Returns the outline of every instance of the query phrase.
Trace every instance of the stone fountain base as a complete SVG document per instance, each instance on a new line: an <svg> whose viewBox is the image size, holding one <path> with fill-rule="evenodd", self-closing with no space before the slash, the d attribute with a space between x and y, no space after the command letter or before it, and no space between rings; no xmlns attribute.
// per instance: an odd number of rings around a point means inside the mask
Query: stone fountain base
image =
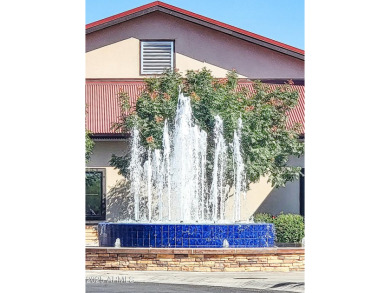
<svg viewBox="0 0 390 293"><path fill-rule="evenodd" d="M218 248L229 247L233 248L266 247L274 247L274 228L273 224L209 224L154 224L114 223L99 223L98 227L99 243L99 247L114 247L119 238L121 248L122 247L167 248Z"/></svg>
<svg viewBox="0 0 390 293"><path fill-rule="evenodd" d="M269 271L276 272L304 271L305 266L305 252L303 248L123 248L118 248L88 247L86 250L86 270L110 270L143 271L183 271L206 272Z"/></svg>

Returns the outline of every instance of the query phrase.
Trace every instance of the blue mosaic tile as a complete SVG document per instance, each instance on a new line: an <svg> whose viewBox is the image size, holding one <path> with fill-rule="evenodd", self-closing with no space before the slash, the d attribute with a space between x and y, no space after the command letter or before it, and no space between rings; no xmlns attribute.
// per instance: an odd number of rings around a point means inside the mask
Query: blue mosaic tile
<svg viewBox="0 0 390 293"><path fill-rule="evenodd" d="M217 226L214 228L215 234L216 238L217 237L222 234L224 233L223 228L223 226Z"/></svg>
<svg viewBox="0 0 390 293"><path fill-rule="evenodd" d="M175 241L175 245L178 246L182 246L183 244L183 240L180 236L180 238L176 238Z"/></svg>
<svg viewBox="0 0 390 293"><path fill-rule="evenodd" d="M214 241L214 245L219 246L217 247L222 247L223 245L223 240L221 239L215 239Z"/></svg>
<svg viewBox="0 0 390 293"><path fill-rule="evenodd" d="M194 225L192 225L188 227L188 234L191 236L193 236L196 231L196 226Z"/></svg>
<svg viewBox="0 0 390 293"><path fill-rule="evenodd" d="M98 225L99 245L103 247L107 247L114 246L116 239L120 238L122 247L223 247L223 242L225 238L229 243L230 247L273 247L275 231L273 224L225 224L221 225L215 224L196 225L184 224L171 225L157 224L127 224L123 223L119 224L102 223Z"/></svg>
<svg viewBox="0 0 390 293"><path fill-rule="evenodd" d="M201 231L197 231L193 233L191 237L196 238L202 238L202 231L200 230Z"/></svg>
<svg viewBox="0 0 390 293"><path fill-rule="evenodd" d="M211 237L211 231L210 226L206 225L203 227L202 228L202 237L205 238Z"/></svg>
<svg viewBox="0 0 390 293"><path fill-rule="evenodd" d="M189 241L189 245L192 247L196 245L198 245L198 239L196 239L190 238Z"/></svg>

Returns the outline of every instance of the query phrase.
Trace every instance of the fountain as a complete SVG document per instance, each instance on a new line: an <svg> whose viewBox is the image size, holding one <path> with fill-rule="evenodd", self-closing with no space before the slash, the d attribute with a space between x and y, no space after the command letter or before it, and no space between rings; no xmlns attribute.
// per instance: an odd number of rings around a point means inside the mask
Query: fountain
<svg viewBox="0 0 390 293"><path fill-rule="evenodd" d="M207 186L206 181L207 133L195 124L189 98L180 93L173 128L170 132L167 119L164 124L162 149L144 149L140 143L140 134L137 128L133 128L130 146L130 171L129 210L130 218L125 221L114 223L98 223L99 243L101 247L113 247L117 242L123 247L165 247L176 248L189 247L193 248L214 247L271 247L274 242L274 228L272 224L257 224L241 219L241 197L245 198L246 187L244 162L241 153L241 138L242 120L238 120L238 128L234 131L232 144L234 175L234 210L231 217L227 217L225 203L229 195L229 189L226 182L226 170L228 146L223 135L223 120L216 115L213 135L214 145L214 154L211 186Z"/></svg>

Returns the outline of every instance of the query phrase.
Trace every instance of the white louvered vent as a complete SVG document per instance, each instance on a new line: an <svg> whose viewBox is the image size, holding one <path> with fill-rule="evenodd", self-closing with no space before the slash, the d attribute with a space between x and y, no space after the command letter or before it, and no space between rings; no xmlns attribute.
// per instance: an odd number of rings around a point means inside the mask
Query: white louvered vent
<svg viewBox="0 0 390 293"><path fill-rule="evenodd" d="M141 74L160 74L164 72L168 68L173 68L173 41L142 41L141 44Z"/></svg>

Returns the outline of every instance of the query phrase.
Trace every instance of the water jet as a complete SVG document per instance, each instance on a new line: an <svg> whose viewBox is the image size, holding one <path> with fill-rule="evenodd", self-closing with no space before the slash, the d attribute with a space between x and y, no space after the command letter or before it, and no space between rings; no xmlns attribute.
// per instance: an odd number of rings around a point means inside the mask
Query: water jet
<svg viewBox="0 0 390 293"><path fill-rule="evenodd" d="M232 145L234 178L234 210L231 217L227 217L225 204L229 191L226 181L226 173L228 146L224 137L223 119L219 116L215 116L214 130L212 134L214 143L213 167L210 188L206 183L207 170L206 165L208 134L195 123L189 98L180 92L173 129L169 130L168 121L164 122L162 149L145 149L140 143L140 133L137 127L133 127L130 144L129 185L129 219L115 223L98 223L99 246L106 247L113 247L118 238L122 247L202 248L243 247L272 247L274 243L274 224L262 224L252 223L247 219L240 219L241 197L245 197L246 187L245 168L241 152L241 138L242 120L238 119L237 128L234 132Z"/></svg>

